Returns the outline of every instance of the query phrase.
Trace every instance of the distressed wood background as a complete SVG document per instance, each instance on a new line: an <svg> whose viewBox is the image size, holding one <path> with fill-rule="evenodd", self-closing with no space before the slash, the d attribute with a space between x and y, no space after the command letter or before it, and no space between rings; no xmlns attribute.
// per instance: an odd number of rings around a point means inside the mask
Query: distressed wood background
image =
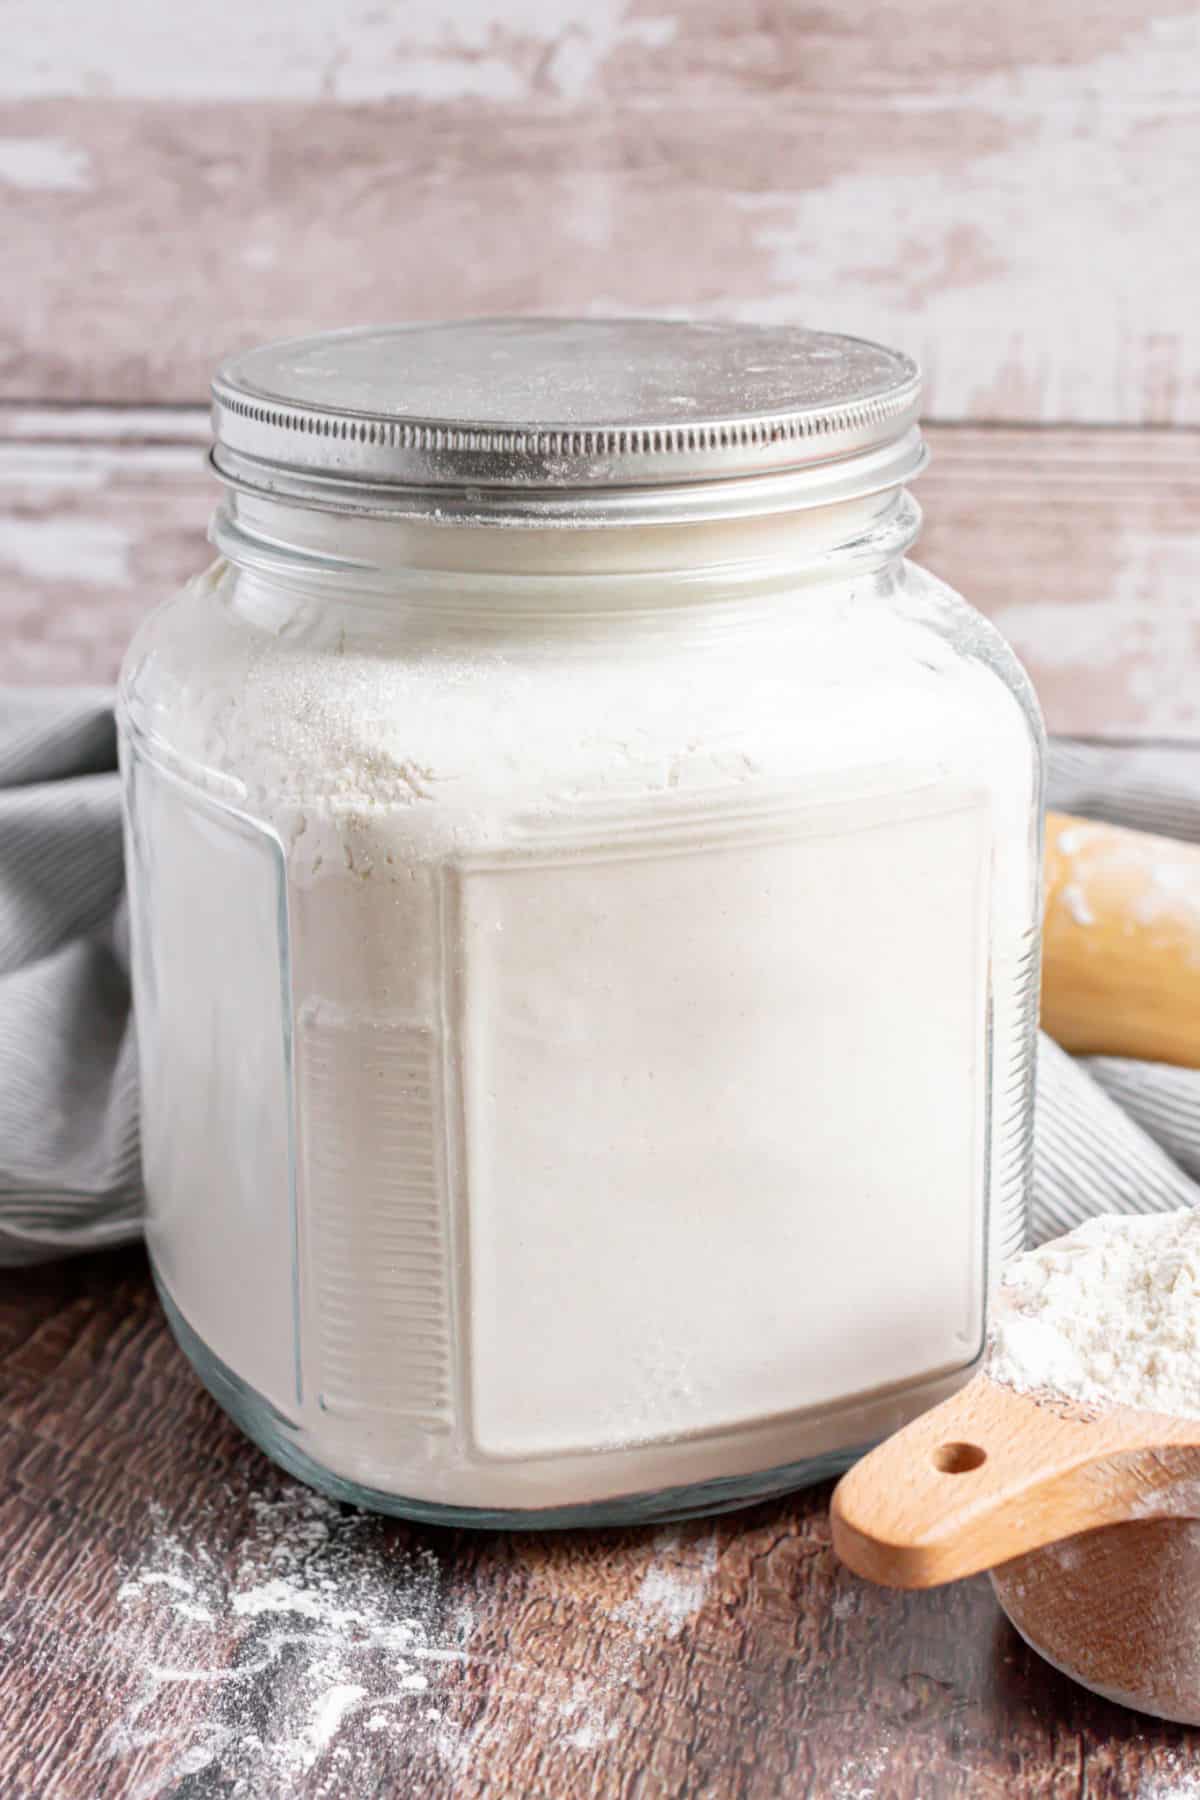
<svg viewBox="0 0 1200 1800"><path fill-rule="evenodd" d="M149 0L107 10L87 0L8 0L0 99L0 613L10 679L110 680L132 621L200 561L210 493L201 460L205 382L220 353L263 337L336 324L493 310L652 310L807 321L879 336L913 351L926 366L935 466L920 488L929 520L921 555L998 621L1030 665L1053 728L1105 734L1200 734L1200 328L1200 13L1194 4L1131 0L911 0L902 8L819 7L769 0L312 0L165 9Z"/></svg>

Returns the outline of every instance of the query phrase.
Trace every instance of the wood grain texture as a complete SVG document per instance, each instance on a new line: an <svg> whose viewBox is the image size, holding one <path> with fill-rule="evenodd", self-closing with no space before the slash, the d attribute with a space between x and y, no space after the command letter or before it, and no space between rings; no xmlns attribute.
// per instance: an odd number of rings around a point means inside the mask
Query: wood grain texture
<svg viewBox="0 0 1200 1800"><path fill-rule="evenodd" d="M370 1728L371 1704L354 1706L301 1771L258 1756L289 1697L288 1660L306 1655L303 1618L285 1621L296 1642L264 1656L263 1620L223 1613L214 1627L189 1623L154 1588L131 1594L168 1539L218 1586L246 1555L261 1507L301 1505L298 1491L225 1423L169 1341L137 1252L6 1276L0 1303L0 1650L6 1699L0 1782L6 1800L109 1800L140 1795L205 1800L247 1791L258 1800L320 1800L397 1793L467 1800L800 1800L987 1800L987 1796L1101 1800L1188 1793L1200 1779L1200 1736L1093 1700L1038 1661L1003 1623L984 1580L912 1596L863 1585L833 1558L823 1488L738 1515L669 1530L513 1537L436 1532L344 1514L331 1539L310 1552L309 1580L350 1584L365 1571L428 1569L463 1656L398 1712L394 1729ZM384 1654L363 1680L374 1689L395 1681Z"/></svg>
<svg viewBox="0 0 1200 1800"><path fill-rule="evenodd" d="M1200 348L1192 323L1200 268L1193 197L1200 182L1200 17L1193 0L1160 0L1151 18L1135 0L1101 0L1056 10L1021 0L1004 9L921 0L895 12L662 0L467 0L450 15L432 0L400 7L267 4L249 22L229 0L165 32L144 0L110 24L85 0L51 9L18 0L0 85L8 100L0 157L0 229L14 270L0 301L0 393L22 399L199 401L218 354L264 337L368 320L515 310L656 310L804 321L898 341L926 365L930 416L951 420L1195 423L1200 420Z"/></svg>
<svg viewBox="0 0 1200 1800"><path fill-rule="evenodd" d="M929 432L935 460L916 488L926 513L918 557L996 620L1031 671L1053 730L1104 735L1200 735L1200 693L1193 672L1200 657L1200 532L1200 433L1182 432L1062 431L933 427ZM202 412L13 411L0 422L0 677L27 682L110 681L137 620L207 561L204 528L217 491L204 466L205 421Z"/></svg>

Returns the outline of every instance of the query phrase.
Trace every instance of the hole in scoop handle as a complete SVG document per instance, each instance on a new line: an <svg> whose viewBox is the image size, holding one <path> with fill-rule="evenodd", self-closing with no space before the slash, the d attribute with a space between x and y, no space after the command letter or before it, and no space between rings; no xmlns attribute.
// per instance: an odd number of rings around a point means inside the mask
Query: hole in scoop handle
<svg viewBox="0 0 1200 1800"><path fill-rule="evenodd" d="M981 1445L962 1442L945 1442L935 1447L930 1454L933 1465L939 1472L947 1474L962 1474L974 1472L988 1459L986 1449Z"/></svg>
<svg viewBox="0 0 1200 1800"><path fill-rule="evenodd" d="M1196 1460L1194 1429L1121 1408L1089 1418L1056 1411L977 1374L964 1388L868 1453L837 1485L831 1508L834 1549L858 1573L884 1585L912 1588L928 1587L988 1569L1055 1540L1153 1511L1155 1488L1167 1486L1182 1456ZM1162 1445L1178 1444L1175 1456L1161 1454Z"/></svg>

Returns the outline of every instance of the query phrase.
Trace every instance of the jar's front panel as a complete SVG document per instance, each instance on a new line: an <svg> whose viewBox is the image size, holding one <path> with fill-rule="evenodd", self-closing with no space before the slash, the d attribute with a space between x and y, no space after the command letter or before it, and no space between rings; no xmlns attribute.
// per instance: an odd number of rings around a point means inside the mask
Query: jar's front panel
<svg viewBox="0 0 1200 1800"><path fill-rule="evenodd" d="M821 809L782 799L771 805L683 803L529 824L524 844L459 865L454 884L456 997L470 1303L463 1319L473 1439L489 1457L541 1456L721 1430L774 1414L841 1406L850 1397L966 1365L981 1345L985 1092L987 804L963 792Z"/></svg>

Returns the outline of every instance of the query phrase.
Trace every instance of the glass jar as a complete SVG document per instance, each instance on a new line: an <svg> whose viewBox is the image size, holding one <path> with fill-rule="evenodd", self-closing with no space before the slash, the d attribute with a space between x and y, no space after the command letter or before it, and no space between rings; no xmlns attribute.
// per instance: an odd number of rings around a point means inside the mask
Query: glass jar
<svg viewBox="0 0 1200 1800"><path fill-rule="evenodd" d="M920 517L902 484L922 466L915 366L877 345L797 330L637 321L524 320L344 333L263 348L226 364L215 385L218 562L145 622L127 657L120 698L150 1254L173 1331L210 1391L270 1457L334 1497L418 1518L493 1525L653 1519L730 1506L825 1475L964 1380L982 1354L989 1280L1025 1239L1035 1034L1042 735L1030 684L996 632L941 583L904 560Z"/></svg>

